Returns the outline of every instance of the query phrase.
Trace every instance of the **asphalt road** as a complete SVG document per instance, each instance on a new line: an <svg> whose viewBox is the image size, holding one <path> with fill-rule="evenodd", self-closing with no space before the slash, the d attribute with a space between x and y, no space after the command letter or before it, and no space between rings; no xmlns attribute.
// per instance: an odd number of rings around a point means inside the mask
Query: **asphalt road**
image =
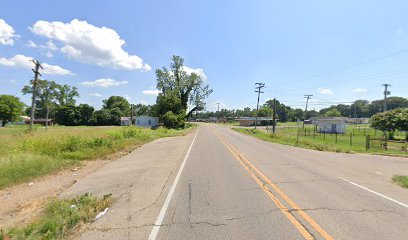
<svg viewBox="0 0 408 240"><path fill-rule="evenodd" d="M322 152L269 143L235 132L226 127L213 124L202 124L194 134L160 145L164 152L160 158L164 162L151 163L150 168L162 169L156 174L145 169L146 178L157 179L147 187L140 184L140 175L130 175L135 179L123 185L130 186L132 181L141 186L115 194L118 201L100 223L96 222L80 238L85 239L246 239L408 239L408 190L391 183L391 176L395 174L408 174L408 159L402 158L356 154L349 154ZM141 150L145 157L151 154L158 154L157 147L154 143ZM81 182L70 191L76 193L81 192ZM141 154L136 152L128 157L129 161L137 158ZM96 180L95 176L90 176L87 184L84 180L82 187ZM143 207L142 200L147 204L155 199L148 207ZM114 176L114 169L109 169L109 174ZM158 167L167 162L167 168ZM121 174L121 181L128 178ZM85 189L92 192L94 186ZM177 160L171 161L172 153ZM125 201L123 196L129 197L134 196ZM121 183L115 183L120 189ZM158 155L150 159L158 159ZM164 174L167 170L171 175ZM109 183L115 182L115 177Z"/></svg>
<svg viewBox="0 0 408 240"><path fill-rule="evenodd" d="M408 191L390 183L390 176L396 173L408 173L408 159L360 155L328 153L308 150L268 143L233 132L226 128L216 125L204 125L200 129L163 221L156 239L300 239L304 238L329 239L408 239L408 206L403 204L408 202ZM368 189L384 195L378 195ZM397 200L399 204L389 199Z"/></svg>

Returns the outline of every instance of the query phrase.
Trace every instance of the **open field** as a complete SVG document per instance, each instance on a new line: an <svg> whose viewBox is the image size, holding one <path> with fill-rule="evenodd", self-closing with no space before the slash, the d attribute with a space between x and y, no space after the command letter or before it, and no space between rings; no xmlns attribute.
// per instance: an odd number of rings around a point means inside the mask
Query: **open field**
<svg viewBox="0 0 408 240"><path fill-rule="evenodd" d="M313 126L305 126L305 129L290 127L277 127L275 134L272 134L270 129L255 130L252 128L234 128L235 131L241 132L267 141L290 145L323 151L346 152L371 153L404 156L408 156L406 149L406 142L388 142L388 150L386 151L381 145L381 140L372 140L381 138L381 132L375 130L370 128L357 128L353 126L349 126L345 134L327 134L317 133L313 131ZM370 149L366 149L366 135L370 135ZM404 133L396 133L396 137L402 139L405 137Z"/></svg>
<svg viewBox="0 0 408 240"><path fill-rule="evenodd" d="M38 176L44 175L63 168L77 165L80 161L105 157L120 151L129 151L140 145L158 138L183 135L189 132L189 129L176 130L161 128L155 130L132 127L61 127L49 128L48 131L39 127L31 133L27 132L26 127L22 126L17 127L3 128L0 129L0 144L2 147L0 157L0 188L24 181L27 181Z"/></svg>

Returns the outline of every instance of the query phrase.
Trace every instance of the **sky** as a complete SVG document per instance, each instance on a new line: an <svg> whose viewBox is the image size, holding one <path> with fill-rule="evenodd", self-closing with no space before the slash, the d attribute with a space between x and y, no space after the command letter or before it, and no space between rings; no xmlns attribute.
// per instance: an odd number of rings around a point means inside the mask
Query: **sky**
<svg viewBox="0 0 408 240"><path fill-rule="evenodd" d="M103 100L113 95L126 97L131 103L154 104L157 96L155 70L170 64L171 55L179 55L185 59L185 71L198 73L214 91L206 102L207 110L215 111L219 102L221 108L256 108L255 82L262 82L266 85L260 99L261 103L273 98L295 108L304 108L305 103L304 94L312 94L309 109L320 109L334 103L348 103L358 99L374 100L383 98L383 83L391 84L391 96L408 97L408 1L341 0L337 1L312 0L264 1L172 1L135 1L74 1L34 1L0 0L0 94L13 94L29 105L30 97L22 95L21 90L33 77L29 60L35 58L44 64L43 78L78 87L80 97L76 102L86 103L100 109Z"/></svg>

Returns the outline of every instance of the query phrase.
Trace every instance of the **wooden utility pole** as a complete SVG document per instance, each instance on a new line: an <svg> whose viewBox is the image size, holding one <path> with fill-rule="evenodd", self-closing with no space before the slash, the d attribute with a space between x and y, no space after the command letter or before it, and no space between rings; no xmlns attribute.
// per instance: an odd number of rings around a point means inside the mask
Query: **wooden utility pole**
<svg viewBox="0 0 408 240"><path fill-rule="evenodd" d="M31 109L30 122L29 129L31 132L34 121L35 111L35 107L37 91L37 85L39 80L39 76L41 76L40 72L39 71L40 67L42 70L43 68L39 61L32 59L34 60L30 60L35 64L35 69L32 69L35 75L32 83L33 87L32 88L33 92L32 93L32 100Z"/></svg>
<svg viewBox="0 0 408 240"><path fill-rule="evenodd" d="M384 94L384 107L383 112L386 112L387 110L386 99L387 101L387 95L390 95L390 91L386 90L388 89L388 87L392 86L389 84L382 84L384 85L381 85L385 87Z"/></svg>
<svg viewBox="0 0 408 240"><path fill-rule="evenodd" d="M305 110L303 116L304 114L303 119L303 129L304 127L304 123L306 115L308 105L309 99L314 95L308 94L303 96L306 98L306 103Z"/></svg>
<svg viewBox="0 0 408 240"><path fill-rule="evenodd" d="M260 90L265 87L265 83L255 83L256 87L255 86L256 90L254 91L258 93L257 102L256 116L255 125L255 129L257 128L258 112L259 107L259 103L260 93L265 93Z"/></svg>
<svg viewBox="0 0 408 240"><path fill-rule="evenodd" d="M273 104L273 115L272 119L273 123L273 134L275 133L276 119L276 100L274 97Z"/></svg>

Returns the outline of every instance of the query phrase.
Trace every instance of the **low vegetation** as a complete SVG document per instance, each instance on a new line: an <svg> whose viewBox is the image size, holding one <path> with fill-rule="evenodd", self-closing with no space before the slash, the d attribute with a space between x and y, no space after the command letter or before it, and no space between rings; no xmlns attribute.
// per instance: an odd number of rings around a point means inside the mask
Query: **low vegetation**
<svg viewBox="0 0 408 240"><path fill-rule="evenodd" d="M346 134L323 134L313 134L313 130L300 131L300 136L297 136L297 128L289 127L291 128L279 128L275 134L251 128L232 128L236 131L250 135L263 140L277 143L322 151L343 152L349 153L353 152L360 153L369 153L393 155L406 156L408 155L405 149L405 144L401 144L388 142L389 146L387 151L380 147L371 145L370 149L366 150L366 139L365 135L359 135L356 130L356 134L352 134L352 139L350 145L350 133ZM367 132L369 131L374 133L374 129L368 129ZM381 132L377 133L381 135ZM397 144L395 146L391 144Z"/></svg>
<svg viewBox="0 0 408 240"><path fill-rule="evenodd" d="M93 221L98 214L108 208L112 203L112 199L110 194L104 196L100 198L87 193L72 199L54 200L47 204L43 212L40 216L27 226L12 228L0 233L0 240L11 239L21 240L24 239L63 239L67 236L72 233L83 224Z"/></svg>
<svg viewBox="0 0 408 240"><path fill-rule="evenodd" d="M29 134L24 127L17 127L15 128L6 128L0 129L0 145L5 147L2 148L0 158L0 189L16 183L29 180L35 177L47 174L66 167L77 165L83 160L103 158L119 151L128 151L139 145L143 144L158 138L183 135L190 131L188 128L182 129L173 129L159 128L154 130L135 127L59 127L49 128L47 132L42 128L38 128Z"/></svg>
<svg viewBox="0 0 408 240"><path fill-rule="evenodd" d="M396 175L394 175L392 179L394 182L401 186L405 188L408 188L408 176Z"/></svg>

